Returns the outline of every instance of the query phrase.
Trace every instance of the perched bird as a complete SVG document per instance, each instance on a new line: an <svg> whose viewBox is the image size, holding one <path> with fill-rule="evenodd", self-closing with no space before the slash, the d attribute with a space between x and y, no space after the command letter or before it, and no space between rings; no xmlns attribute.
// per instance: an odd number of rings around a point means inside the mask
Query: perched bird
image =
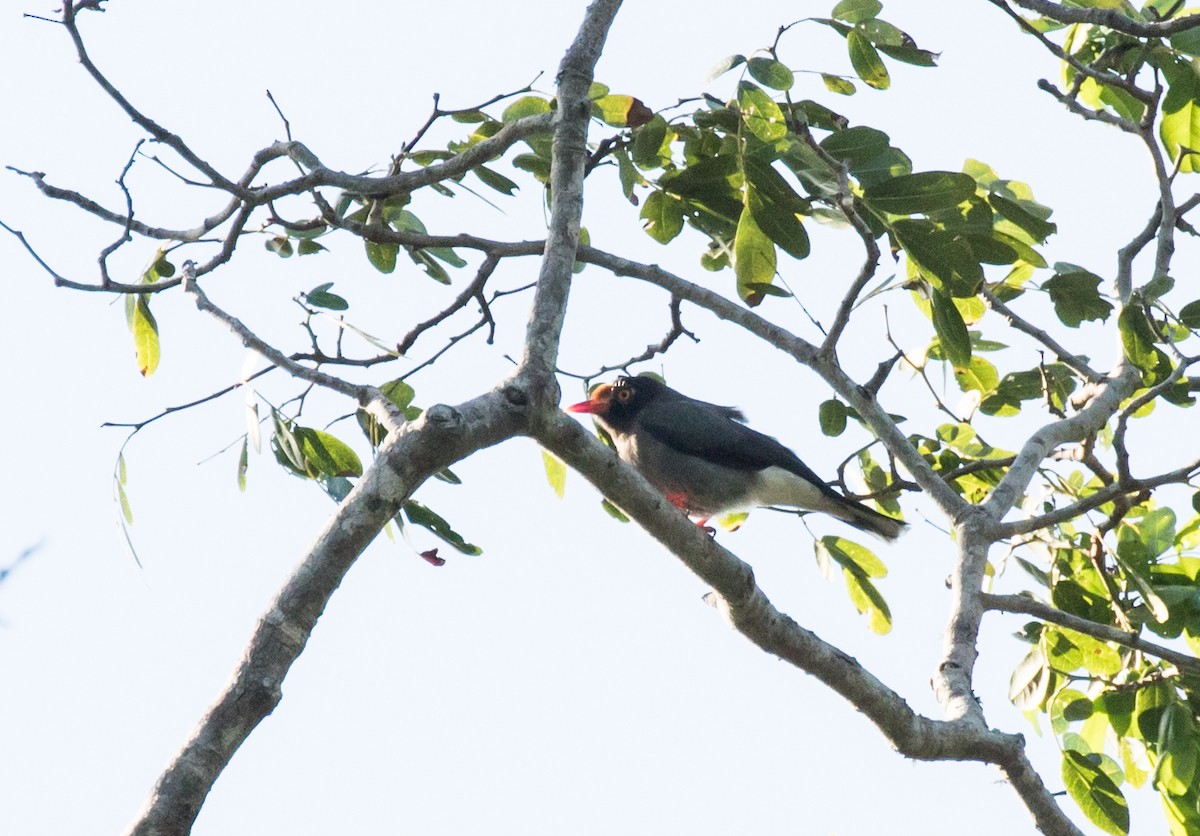
<svg viewBox="0 0 1200 836"><path fill-rule="evenodd" d="M781 442L747 427L739 409L715 405L687 397L651 377L618 377L615 382L595 387L588 400L566 408L569 412L591 414L611 437L620 458L637 468L670 502L693 516L706 518L727 512L766 506L782 506L822 512L887 540L897 539L907 527L902 521L888 517L833 490Z"/></svg>

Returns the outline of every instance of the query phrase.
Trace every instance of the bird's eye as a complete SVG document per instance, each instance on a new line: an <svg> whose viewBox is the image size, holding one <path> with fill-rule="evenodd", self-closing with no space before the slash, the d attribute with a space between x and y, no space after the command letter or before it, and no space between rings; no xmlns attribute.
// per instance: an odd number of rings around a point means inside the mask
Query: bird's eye
<svg viewBox="0 0 1200 836"><path fill-rule="evenodd" d="M615 389L615 397L619 403L625 404L632 398L633 394L632 390L628 388L623 387Z"/></svg>

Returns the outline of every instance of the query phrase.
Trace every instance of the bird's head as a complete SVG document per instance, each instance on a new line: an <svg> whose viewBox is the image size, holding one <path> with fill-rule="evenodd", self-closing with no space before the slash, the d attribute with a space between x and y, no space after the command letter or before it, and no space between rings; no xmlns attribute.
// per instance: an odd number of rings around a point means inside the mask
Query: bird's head
<svg viewBox="0 0 1200 836"><path fill-rule="evenodd" d="M567 412L592 414L603 423L619 431L626 429L631 425L640 411L667 389L665 385L651 377L619 377L614 382L602 384L592 389L588 400L566 407Z"/></svg>

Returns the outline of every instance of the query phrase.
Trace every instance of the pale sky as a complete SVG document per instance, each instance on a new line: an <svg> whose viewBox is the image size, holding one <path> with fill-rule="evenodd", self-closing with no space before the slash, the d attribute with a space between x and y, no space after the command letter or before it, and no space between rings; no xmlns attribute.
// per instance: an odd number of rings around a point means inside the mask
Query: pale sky
<svg viewBox="0 0 1200 836"><path fill-rule="evenodd" d="M285 683L282 706L256 730L217 783L195 827L196 834L717 834L1032 833L1031 819L994 768L906 762L855 710L811 678L751 646L701 600L705 587L639 529L607 518L592 487L573 475L560 502L546 483L537 446L517 440L456 465L463 486L429 483L416 494L485 551L432 569L406 546L381 537L357 562ZM244 433L242 393L157 421L125 448L139 569L119 533L111 479L124 432L100 424L138 420L227 386L242 375L245 350L177 293L155 300L164 360L151 379L138 376L120 300L57 289L7 233L0 240L5 296L7 519L0 541L0 566L36 544L40 549L0 586L0 832L19 836L117 833L133 820L162 769L227 680L254 625L333 508L321 491L252 453L246 493L235 486L236 449L215 456ZM109 0L107 14L81 16L93 58L129 98L228 174L240 174L255 151L284 135L264 90L271 89L299 138L331 166L354 172L382 165L423 122L435 91L445 107L466 107L531 81L551 93L555 68L582 15L583 2L404 4L298 2L282 4ZM1060 226L1045 255L1103 272L1154 207L1145 161L1130 138L1072 117L1033 86L1058 66L985 0L937 4L896 0L882 14L942 56L939 70L892 64L894 90L834 98L815 75L799 74L796 90L889 133L919 169L959 169L969 156L1032 185ZM927 683L940 654L952 549L919 499L904 505L915 530L897 545L876 548L891 574L881 585L896 622L890 636L872 635L837 580L820 577L808 532L794 518L762 512L722 541L751 565L778 607L859 659L921 712L941 716ZM62 29L21 15L53 9L8 3L0 30L0 161L120 207L115 180L140 134L79 68ZM769 45L779 25L833 6L808 0L701 7L690 2L628 2L611 34L597 79L658 109L706 90L728 96L735 77L705 80L720 58ZM327 280L350 298L354 323L392 342L453 297L414 268L376 274L353 238L339 237L326 254L281 262L250 238L233 264L206 280L209 294L287 352L305 347L293 296ZM693 309L683 319L703 339L649 365L686 393L744 407L753 425L781 439L826 477L866 436L822 437L815 409L829 394L811 374ZM589 267L576 282L561 366L582 373L633 355L661 337L670 322L662 296ZM24 232L61 274L94 281L96 253L119 232L42 198L26 179L0 171L0 219ZM703 240L691 232L664 249L648 238L608 174L592 183L584 220L596 245L731 291L733 276L698 269ZM472 339L412 381L420 406L461 401L503 379L520 344L528 294L500 301L496 346ZM1009 637L1022 618L988 616L976 689L994 726L1031 737L1031 755L1052 788L1060 788L1058 751L1007 702L1008 674L1027 648ZM545 229L540 193L525 180L517 199L423 198L413 207L432 231L532 240ZM780 262L785 279L818 317L831 310L828 289L855 274L858 256L847 235L817 229L812 259ZM223 202L185 189L144 159L130 173L139 217L166 225L192 225ZM841 37L812 23L785 37L781 53L793 70L849 70ZM1136 835L1163 830L1156 797L1129 789ZM889 411L926 416L917 385L897 382L884 391ZM303 421L319 428L350 409L333 397L313 397ZM760 309L807 337L815 333L799 309L785 302ZM138 241L113 260L133 280L154 250ZM495 287L516 286L537 274L532 258L500 270ZM471 321L469 314L418 344L418 361ZM900 338L915 348L928 336L893 303ZM275 372L261 388L276 403L301 391ZM866 378L878 358L850 356L850 372ZM330 428L366 452L353 421ZM386 380L411 368L403 361L363 379ZM1026 581L1014 567L999 588L1016 592ZM811 521L817 534L849 532L831 520ZM995 431L1001 442L1022 437L1016 424ZM564 379L564 399L579 400L577 384Z"/></svg>

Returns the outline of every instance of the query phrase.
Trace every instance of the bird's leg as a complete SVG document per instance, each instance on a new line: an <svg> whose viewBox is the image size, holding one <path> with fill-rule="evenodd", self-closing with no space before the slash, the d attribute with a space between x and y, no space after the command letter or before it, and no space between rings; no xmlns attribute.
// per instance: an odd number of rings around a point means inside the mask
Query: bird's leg
<svg viewBox="0 0 1200 836"><path fill-rule="evenodd" d="M670 492L664 495L670 504L678 508L690 517L689 502L688 496L684 493L680 492ZM702 528L711 537L715 537L716 529L707 525L709 519L708 515L696 520L696 525Z"/></svg>

